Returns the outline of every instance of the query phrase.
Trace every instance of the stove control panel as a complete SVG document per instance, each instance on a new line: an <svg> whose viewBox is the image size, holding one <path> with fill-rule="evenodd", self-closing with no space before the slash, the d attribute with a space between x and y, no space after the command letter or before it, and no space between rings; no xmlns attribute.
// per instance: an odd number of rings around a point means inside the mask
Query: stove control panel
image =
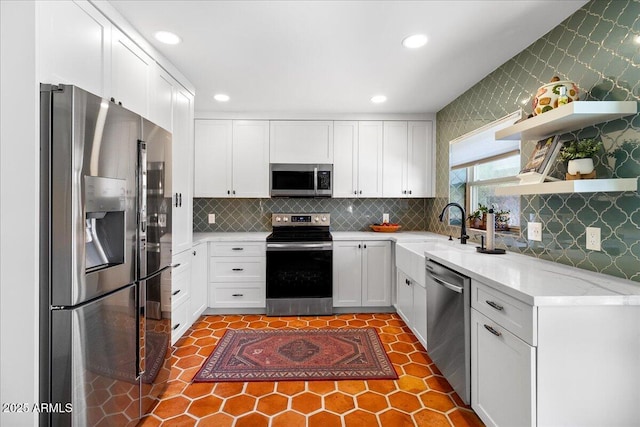
<svg viewBox="0 0 640 427"><path fill-rule="evenodd" d="M274 213L272 216L272 226L330 226L330 213L301 213L297 214L285 213Z"/></svg>

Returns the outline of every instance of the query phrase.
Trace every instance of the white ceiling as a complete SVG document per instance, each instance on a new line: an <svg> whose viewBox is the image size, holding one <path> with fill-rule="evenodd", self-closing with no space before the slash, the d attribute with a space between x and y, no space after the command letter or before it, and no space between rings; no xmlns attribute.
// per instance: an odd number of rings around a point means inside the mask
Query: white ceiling
<svg viewBox="0 0 640 427"><path fill-rule="evenodd" d="M416 113L437 112L492 71L546 33L584 4L585 0L449 1L224 1L110 0L111 4L159 51L184 73L196 89L196 110L217 112L314 113ZM409 51L401 45L402 38L413 33L425 33L430 40L424 48ZM157 30L169 30L179 35L184 41L176 46L163 45L152 37ZM232 98L227 104L213 101L214 93L226 93ZM389 100L383 104L371 104L370 97L383 93Z"/></svg>

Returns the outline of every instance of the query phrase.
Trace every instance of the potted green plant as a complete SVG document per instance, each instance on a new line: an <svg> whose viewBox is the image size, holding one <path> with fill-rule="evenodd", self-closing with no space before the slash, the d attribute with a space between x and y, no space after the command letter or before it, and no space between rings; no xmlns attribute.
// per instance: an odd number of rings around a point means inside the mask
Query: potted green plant
<svg viewBox="0 0 640 427"><path fill-rule="evenodd" d="M479 203L478 208L469 214L467 218L469 222L469 227L477 229L486 229L486 214L488 211L488 207Z"/></svg>
<svg viewBox="0 0 640 427"><path fill-rule="evenodd" d="M640 142L637 140L625 140L622 144L613 150L607 153L608 156L616 159L615 164L614 173L616 177L623 178L634 178L640 176Z"/></svg>
<svg viewBox="0 0 640 427"><path fill-rule="evenodd" d="M594 171L593 156L602 148L602 142L598 140L590 138L575 140L565 143L560 152L560 158L564 161L568 161L567 171L571 175L577 175L578 173L582 175L588 175Z"/></svg>

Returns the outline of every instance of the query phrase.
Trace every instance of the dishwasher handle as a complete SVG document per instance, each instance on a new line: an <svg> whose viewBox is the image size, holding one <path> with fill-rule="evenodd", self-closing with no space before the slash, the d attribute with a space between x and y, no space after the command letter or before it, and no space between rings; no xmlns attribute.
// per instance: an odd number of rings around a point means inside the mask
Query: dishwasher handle
<svg viewBox="0 0 640 427"><path fill-rule="evenodd" d="M429 274L434 281L439 284L455 292L462 294L464 289L462 286L458 286L451 283L445 281L437 277L430 273Z"/></svg>

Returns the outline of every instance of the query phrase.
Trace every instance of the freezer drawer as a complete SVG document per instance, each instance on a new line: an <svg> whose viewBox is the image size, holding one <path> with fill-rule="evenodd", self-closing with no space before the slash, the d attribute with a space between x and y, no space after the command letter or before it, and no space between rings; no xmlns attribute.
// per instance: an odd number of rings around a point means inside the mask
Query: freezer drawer
<svg viewBox="0 0 640 427"><path fill-rule="evenodd" d="M51 368L49 390L51 403L60 403L64 408L67 404L71 411L51 414L51 426L70 426L110 425L135 426L140 416L139 341L136 285L131 284L111 294L76 308L51 311L50 362ZM112 390L119 390L117 397L112 394Z"/></svg>

